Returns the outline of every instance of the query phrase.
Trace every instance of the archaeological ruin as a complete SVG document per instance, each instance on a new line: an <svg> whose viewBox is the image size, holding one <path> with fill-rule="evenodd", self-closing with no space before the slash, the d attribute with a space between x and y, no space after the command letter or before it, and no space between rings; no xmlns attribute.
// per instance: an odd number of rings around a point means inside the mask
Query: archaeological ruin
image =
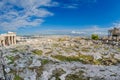
<svg viewBox="0 0 120 80"><path fill-rule="evenodd" d="M120 28L115 28L108 30L108 38L111 40L115 40L119 41L120 39Z"/></svg>
<svg viewBox="0 0 120 80"><path fill-rule="evenodd" d="M1 34L0 35L0 45L3 46L7 46L11 45L16 44L16 33L12 32L7 32L9 33Z"/></svg>

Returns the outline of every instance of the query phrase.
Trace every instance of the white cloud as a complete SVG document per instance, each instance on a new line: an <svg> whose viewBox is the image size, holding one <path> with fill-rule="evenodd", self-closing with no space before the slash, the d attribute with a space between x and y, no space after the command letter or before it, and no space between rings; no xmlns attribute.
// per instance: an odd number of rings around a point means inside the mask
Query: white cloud
<svg viewBox="0 0 120 80"><path fill-rule="evenodd" d="M72 9L78 8L78 4L77 3L74 3L70 4L63 4L63 8L67 8Z"/></svg>
<svg viewBox="0 0 120 80"><path fill-rule="evenodd" d="M74 31L71 31L71 33L73 33L73 34L85 34L85 35L98 34L98 35L107 35L108 33L107 31L110 29L109 27L108 28L102 28L98 26L97 25L89 26L89 28L79 29L79 30L74 30ZM86 27L86 26L83 26L83 27ZM88 26L87 27L88 27Z"/></svg>
<svg viewBox="0 0 120 80"><path fill-rule="evenodd" d="M112 29L113 27L120 28L120 22L115 22L117 23L113 23L113 26Z"/></svg>
<svg viewBox="0 0 120 80"><path fill-rule="evenodd" d="M50 16L54 15L54 14L48 11L48 9L47 11L45 7L49 7L58 5L58 3L56 2L51 1L53 0L1 0L0 3L0 25L1 29L8 30L15 30L21 27L36 26L44 22L44 17ZM34 17L36 18L33 18Z"/></svg>
<svg viewBox="0 0 120 80"><path fill-rule="evenodd" d="M75 34L86 34L86 32L78 31L73 31L70 33Z"/></svg>
<svg viewBox="0 0 120 80"><path fill-rule="evenodd" d="M68 6L64 6L64 8L68 8L72 9L79 8L77 6L69 5Z"/></svg>
<svg viewBox="0 0 120 80"><path fill-rule="evenodd" d="M62 8L75 9L83 5L87 5L93 3L97 3L97 0L69 0L65 3L63 3L61 4Z"/></svg>

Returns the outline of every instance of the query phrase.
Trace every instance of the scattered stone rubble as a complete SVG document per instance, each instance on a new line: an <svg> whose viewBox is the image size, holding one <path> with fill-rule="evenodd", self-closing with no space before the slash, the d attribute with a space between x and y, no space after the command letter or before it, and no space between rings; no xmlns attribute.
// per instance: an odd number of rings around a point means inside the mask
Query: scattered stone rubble
<svg viewBox="0 0 120 80"><path fill-rule="evenodd" d="M55 38L53 37L51 38L44 38L37 40L31 41L35 43L32 43L30 44L26 42L23 46L23 44L19 44L12 46L7 47L4 49L2 49L4 53L2 57L3 57L6 65L5 66L5 70L7 74L6 76L9 77L10 80L120 80L120 47L116 46L113 46L105 44L100 43L98 44L93 43L91 40L87 40L79 38L69 37L59 37ZM67 57L65 61L62 61L62 59L51 57L55 55L61 55ZM81 62L82 60L88 62L91 57L94 59L90 62L92 63L87 63ZM0 78L4 77L3 73L0 73ZM1 66L0 64L0 72L2 72ZM68 57L74 57L72 58L68 59L70 58ZM92 56L90 57L87 56ZM79 59L74 59L77 58Z"/></svg>

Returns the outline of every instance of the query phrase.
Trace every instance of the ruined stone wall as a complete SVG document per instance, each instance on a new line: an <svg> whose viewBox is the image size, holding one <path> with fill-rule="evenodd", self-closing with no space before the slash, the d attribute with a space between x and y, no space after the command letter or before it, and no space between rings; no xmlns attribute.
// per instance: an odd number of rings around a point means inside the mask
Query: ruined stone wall
<svg viewBox="0 0 120 80"><path fill-rule="evenodd" d="M118 40L116 41L120 40L120 29L118 28L113 28L115 29L108 30L108 38L111 40Z"/></svg>

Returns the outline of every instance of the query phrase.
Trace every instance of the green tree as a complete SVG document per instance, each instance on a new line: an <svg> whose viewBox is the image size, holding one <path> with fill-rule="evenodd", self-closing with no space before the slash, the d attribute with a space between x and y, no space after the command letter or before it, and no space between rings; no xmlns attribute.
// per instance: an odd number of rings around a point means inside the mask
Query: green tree
<svg viewBox="0 0 120 80"><path fill-rule="evenodd" d="M91 37L93 40L98 40L99 38L100 37L96 34L92 34Z"/></svg>

